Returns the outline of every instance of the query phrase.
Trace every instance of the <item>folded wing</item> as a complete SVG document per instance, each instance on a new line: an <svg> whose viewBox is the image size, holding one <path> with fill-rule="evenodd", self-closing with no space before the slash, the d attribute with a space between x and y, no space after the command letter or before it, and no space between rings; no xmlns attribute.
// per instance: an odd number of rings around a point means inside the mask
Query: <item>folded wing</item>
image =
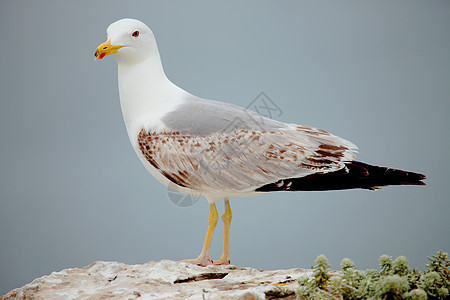
<svg viewBox="0 0 450 300"><path fill-rule="evenodd" d="M347 168L345 164L355 159L353 151L356 147L351 143L320 129L278 122L236 106L218 102L204 100L204 102L195 102L181 107L167 116L164 121L168 129L161 132L152 132L142 129L138 136L139 148L147 160L165 176L176 184L191 189L208 192L251 192L262 186L284 179L332 172Z"/></svg>

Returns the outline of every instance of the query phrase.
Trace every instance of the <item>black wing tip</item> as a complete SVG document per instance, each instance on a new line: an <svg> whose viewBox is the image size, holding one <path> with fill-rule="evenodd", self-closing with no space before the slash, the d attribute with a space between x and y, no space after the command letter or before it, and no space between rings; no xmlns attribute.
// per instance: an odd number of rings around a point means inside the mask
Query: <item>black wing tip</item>
<svg viewBox="0 0 450 300"><path fill-rule="evenodd" d="M426 180L426 175L418 173L406 171L402 171L406 173L405 174L406 180L403 182L399 182L400 185L427 185L422 181L425 180ZM412 180L407 180L410 179Z"/></svg>
<svg viewBox="0 0 450 300"><path fill-rule="evenodd" d="M397 185L410 185L425 186L424 180L426 179L426 175L418 173L389 168L376 166L356 161L353 161L346 164L346 168L333 172L322 174L314 174L298 178L291 178L285 179L259 187L256 191L261 192L286 191L316 191L337 190L356 189L377 190L384 186Z"/></svg>

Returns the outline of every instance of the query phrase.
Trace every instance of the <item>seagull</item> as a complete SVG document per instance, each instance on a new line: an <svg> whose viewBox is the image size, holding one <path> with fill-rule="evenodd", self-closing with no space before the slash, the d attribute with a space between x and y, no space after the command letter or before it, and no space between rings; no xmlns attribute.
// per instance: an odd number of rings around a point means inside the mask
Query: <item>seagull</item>
<svg viewBox="0 0 450 300"><path fill-rule="evenodd" d="M107 29L107 41L98 46L94 55L95 60L114 54L118 64L118 81L120 101L123 117L131 144L143 165L160 183L183 194L204 196L209 204L208 228L201 253L197 258L184 261L202 266L213 264L222 265L230 264L229 241L232 215L229 198L254 196L277 191L314 191L356 189L376 190L387 185L424 185L425 175L401 170L370 165L355 160L356 147L353 143L321 129L277 121L241 107L226 103L199 98L178 87L166 77L154 35L143 22L133 19L122 19L111 24ZM213 261L210 257L210 245L218 219L216 202L224 199L225 211L222 217L224 225L224 236L223 253L219 260Z"/></svg>

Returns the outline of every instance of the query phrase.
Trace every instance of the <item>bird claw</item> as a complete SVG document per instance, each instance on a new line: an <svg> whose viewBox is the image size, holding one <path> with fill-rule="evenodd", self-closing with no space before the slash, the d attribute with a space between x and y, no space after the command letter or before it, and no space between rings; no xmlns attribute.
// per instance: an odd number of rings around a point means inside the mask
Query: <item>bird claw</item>
<svg viewBox="0 0 450 300"><path fill-rule="evenodd" d="M209 257L207 258L203 258L199 257L194 259L189 259L181 260L181 262L184 262L200 266L205 266L214 264L213 263L213 262Z"/></svg>
<svg viewBox="0 0 450 300"><path fill-rule="evenodd" d="M230 260L231 259L222 257L217 261L213 261L213 264L216 265L228 265L230 264Z"/></svg>
<svg viewBox="0 0 450 300"><path fill-rule="evenodd" d="M230 264L230 260L228 259L229 260L224 260L220 259L220 260L213 261L213 265L220 266L226 266Z"/></svg>

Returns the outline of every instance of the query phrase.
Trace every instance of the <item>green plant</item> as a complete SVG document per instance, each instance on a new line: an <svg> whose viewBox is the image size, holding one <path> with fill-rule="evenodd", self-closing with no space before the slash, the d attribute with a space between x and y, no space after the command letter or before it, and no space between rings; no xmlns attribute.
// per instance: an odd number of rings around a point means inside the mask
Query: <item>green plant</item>
<svg viewBox="0 0 450 300"><path fill-rule="evenodd" d="M341 262L341 272L333 275L330 272L330 265L327 258L322 254L316 258L312 276L303 276L298 279L299 287L296 292L297 296L301 299L401 299L420 300L449 299L450 280L449 273L450 263L447 253L440 251L429 257L430 262L426 265L429 269L424 272L409 268L408 260L403 256L399 256L393 261L391 256L383 255L379 258L380 270L372 270L358 271L352 259L344 258Z"/></svg>

